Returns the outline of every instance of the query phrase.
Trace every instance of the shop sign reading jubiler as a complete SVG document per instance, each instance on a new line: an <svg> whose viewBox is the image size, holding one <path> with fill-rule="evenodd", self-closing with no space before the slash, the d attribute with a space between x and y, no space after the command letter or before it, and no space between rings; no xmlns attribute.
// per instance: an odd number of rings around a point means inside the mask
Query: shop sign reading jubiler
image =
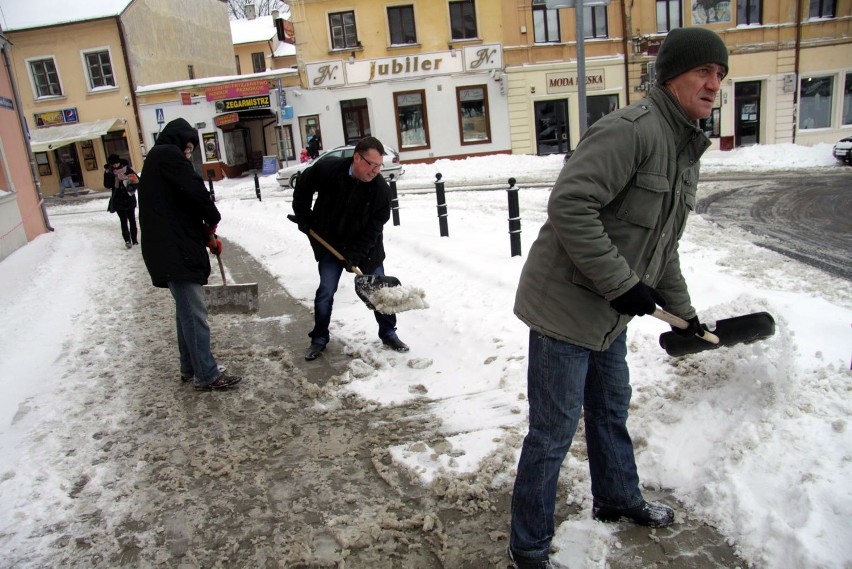
<svg viewBox="0 0 852 569"><path fill-rule="evenodd" d="M263 96L250 97L235 99L231 99L220 101L216 101L215 108L217 113L236 111L254 110L255 109L270 108L270 95L261 95Z"/></svg>

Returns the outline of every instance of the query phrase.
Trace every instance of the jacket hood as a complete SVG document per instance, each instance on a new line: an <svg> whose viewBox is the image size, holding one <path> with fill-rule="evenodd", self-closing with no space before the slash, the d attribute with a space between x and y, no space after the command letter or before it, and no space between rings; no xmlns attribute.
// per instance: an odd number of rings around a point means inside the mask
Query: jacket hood
<svg viewBox="0 0 852 569"><path fill-rule="evenodd" d="M196 129L189 124L184 118L178 118L168 123L158 136L155 145L170 144L174 145L183 150L188 142L192 142L194 147L198 147L199 141Z"/></svg>

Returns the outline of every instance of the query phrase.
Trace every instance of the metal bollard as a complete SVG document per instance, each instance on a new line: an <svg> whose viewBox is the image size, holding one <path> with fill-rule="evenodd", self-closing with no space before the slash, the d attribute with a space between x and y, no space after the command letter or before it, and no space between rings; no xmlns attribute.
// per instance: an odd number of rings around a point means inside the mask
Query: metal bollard
<svg viewBox="0 0 852 569"><path fill-rule="evenodd" d="M436 187L437 209L440 231L440 235L443 237L448 237L447 208L445 198L444 183L442 180L441 182L442 174L437 172L435 185Z"/></svg>
<svg viewBox="0 0 852 569"><path fill-rule="evenodd" d="M213 178L215 175L215 171L211 169L208 169L207 172L210 197L212 202L216 202L215 194L213 186Z"/></svg>
<svg viewBox="0 0 852 569"><path fill-rule="evenodd" d="M391 208L393 223L394 226L400 226L399 210L399 206L398 199L396 182L394 179L394 175L390 174L389 178L389 182L391 203Z"/></svg>
<svg viewBox="0 0 852 569"><path fill-rule="evenodd" d="M515 187L516 182L516 178L510 178L508 181L510 187L507 189L508 199L509 219L508 217L509 228L511 256L521 256L521 221L519 207L518 188Z"/></svg>
<svg viewBox="0 0 852 569"><path fill-rule="evenodd" d="M258 173L256 171L254 174L254 182L256 195L258 200L262 202L261 195Z"/></svg>

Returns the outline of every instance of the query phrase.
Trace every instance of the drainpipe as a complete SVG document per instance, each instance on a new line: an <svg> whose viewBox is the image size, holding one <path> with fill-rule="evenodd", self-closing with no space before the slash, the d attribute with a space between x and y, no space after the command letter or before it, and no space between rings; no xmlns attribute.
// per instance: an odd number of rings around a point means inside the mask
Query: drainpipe
<svg viewBox="0 0 852 569"><path fill-rule="evenodd" d="M135 91L136 85L128 58L128 51L125 34L125 29L119 15L115 17L119 35L122 51L122 55L130 87L130 94L132 102L133 111L133 115L135 119L137 130L137 139L143 160L146 154L142 132L142 128L138 111L137 97Z"/></svg>
<svg viewBox="0 0 852 569"><path fill-rule="evenodd" d="M796 35L794 57L794 85L793 98L794 118L792 128L792 143L796 144L796 136L798 128L797 124L798 120L798 109L800 80L799 76L800 60L800 51L802 27L802 0L797 0L796 19Z"/></svg>
<svg viewBox="0 0 852 569"><path fill-rule="evenodd" d="M3 54L4 63L9 77L19 120L23 134L27 136L28 140L26 146L27 153L30 163L31 175L40 204L40 208L44 224L48 231L52 231L56 230L50 224L43 195L41 189L40 178L37 168L34 153L29 142L28 129L21 105L21 101L14 74L10 63L9 56L6 47L12 43L4 37L0 36L0 50Z"/></svg>
<svg viewBox="0 0 852 569"><path fill-rule="evenodd" d="M621 4L623 28L624 69L625 81L625 87L626 95L625 106L631 104L632 92L630 85L630 81L629 68L630 64L629 57L632 52L632 21L628 13L627 4L628 0L622 0ZM630 12L632 13L632 2L631 0Z"/></svg>

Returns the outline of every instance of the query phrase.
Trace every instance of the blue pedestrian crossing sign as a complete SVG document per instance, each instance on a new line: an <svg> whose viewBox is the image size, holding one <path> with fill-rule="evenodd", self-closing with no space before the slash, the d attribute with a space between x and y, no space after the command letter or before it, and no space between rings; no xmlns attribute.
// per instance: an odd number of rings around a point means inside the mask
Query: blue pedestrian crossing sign
<svg viewBox="0 0 852 569"><path fill-rule="evenodd" d="M155 109L156 115L156 119L157 123L161 125L165 123L164 113L162 108L157 108Z"/></svg>

